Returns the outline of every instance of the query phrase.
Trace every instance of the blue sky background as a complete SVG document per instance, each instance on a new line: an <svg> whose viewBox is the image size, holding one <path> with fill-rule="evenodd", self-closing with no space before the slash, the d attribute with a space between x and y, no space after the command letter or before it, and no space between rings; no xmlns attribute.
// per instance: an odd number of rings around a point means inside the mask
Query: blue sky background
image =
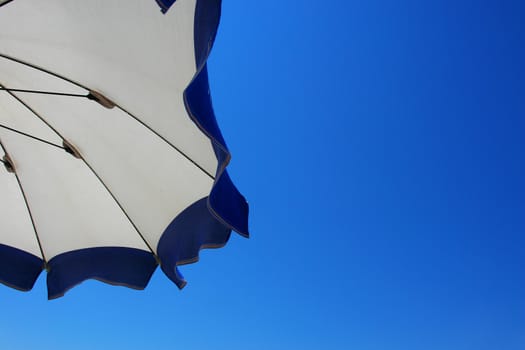
<svg viewBox="0 0 525 350"><path fill-rule="evenodd" d="M253 237L247 240L235 234L226 248L201 253L201 262L181 269L189 283L181 293L158 269L146 291L138 292L89 280L56 301L47 301L44 273L30 293L21 293L0 285L0 343L4 349L291 349L521 350L525 348L525 65L524 1L414 1L405 0L331 1L254 1L224 0L221 25L209 65L215 112L233 156L230 173L251 204L250 228Z"/></svg>

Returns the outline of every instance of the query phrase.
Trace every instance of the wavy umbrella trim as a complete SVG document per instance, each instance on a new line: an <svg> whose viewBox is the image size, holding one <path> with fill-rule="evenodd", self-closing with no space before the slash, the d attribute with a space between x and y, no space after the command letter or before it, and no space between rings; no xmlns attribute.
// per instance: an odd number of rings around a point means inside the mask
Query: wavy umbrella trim
<svg viewBox="0 0 525 350"><path fill-rule="evenodd" d="M49 300L63 296L70 289L88 279L94 279L113 285L118 285L136 289L145 289L158 264L167 276L181 289L187 284L176 266L198 262L201 249L219 248L226 245L232 229L248 238L248 204L232 183L226 170L231 156L218 127L211 103L206 64L218 27L220 16L221 0L197 0L194 25L195 52L197 72L184 93L185 106L190 117L204 134L210 139L216 154L218 162L215 180L209 196L197 201L176 217L161 236L157 249L158 260L149 252L133 248L117 247L101 247L81 249L60 254L49 261L47 265L48 272L47 279ZM26 252L0 244L0 261L3 271L0 275L0 283L24 291L31 290L45 264L42 259ZM156 0L164 14L175 1Z"/></svg>

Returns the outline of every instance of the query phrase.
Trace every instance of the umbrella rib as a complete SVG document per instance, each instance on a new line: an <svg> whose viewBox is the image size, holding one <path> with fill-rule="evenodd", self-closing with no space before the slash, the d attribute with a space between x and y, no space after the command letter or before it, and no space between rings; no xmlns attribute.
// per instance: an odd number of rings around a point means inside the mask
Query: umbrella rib
<svg viewBox="0 0 525 350"><path fill-rule="evenodd" d="M173 148L180 154L194 165L210 178L213 180L216 178L200 165L172 143L144 122L130 112L125 109L114 101L112 101L118 108L140 124L154 134ZM13 57L0 53L0 57L26 66L31 68L53 76L57 78L61 79L86 90L91 91L89 88L73 80L61 75L46 69ZM89 95L84 97L88 98Z"/></svg>
<svg viewBox="0 0 525 350"><path fill-rule="evenodd" d="M147 247L158 262L160 261L156 254L152 248L138 228L129 215L115 196L98 174L85 159L81 155L81 158L84 163L90 170L99 181L109 194L121 210L130 223L141 238Z"/></svg>
<svg viewBox="0 0 525 350"><path fill-rule="evenodd" d="M38 90L18 89L12 88L0 87L0 91L18 92L27 93L41 94L54 95L62 96L75 97L89 97L87 96L89 95L58 92L48 91Z"/></svg>
<svg viewBox="0 0 525 350"><path fill-rule="evenodd" d="M31 209L28 202L26 194L23 187L20 179L15 169L14 174L14 175L16 179L27 209L35 235L39 248L42 258L44 262L44 265L47 269L47 260L44 253L43 249L36 226ZM5 151L3 152L7 154L7 152L6 148L0 139L0 147ZM5 164L6 163L2 161L2 163L4 163Z"/></svg>
<svg viewBox="0 0 525 350"><path fill-rule="evenodd" d="M0 124L0 128L2 128L13 132L30 138L41 142L58 148L65 150L65 147L61 146L43 139L37 137L18 130L14 129L2 124Z"/></svg>
<svg viewBox="0 0 525 350"><path fill-rule="evenodd" d="M118 104L115 104L115 106L135 120L142 125L151 132L169 145L190 162L199 169L211 179L215 180L214 176L211 174L195 161L165 138L156 131L141 120L125 109Z"/></svg>
<svg viewBox="0 0 525 350"><path fill-rule="evenodd" d="M147 247L156 259L158 263L159 259L152 248L138 228L121 204L105 183L98 174L81 154L79 154L79 157L90 170L108 192L133 227L141 238ZM65 141L65 138L52 126L38 113L30 107L30 106L17 96L11 92L8 91L9 94L19 102L33 114L44 123L63 140Z"/></svg>
<svg viewBox="0 0 525 350"><path fill-rule="evenodd" d="M1 7L11 2L12 1L14 0L8 0L4 1L4 2L0 4L0 8Z"/></svg>

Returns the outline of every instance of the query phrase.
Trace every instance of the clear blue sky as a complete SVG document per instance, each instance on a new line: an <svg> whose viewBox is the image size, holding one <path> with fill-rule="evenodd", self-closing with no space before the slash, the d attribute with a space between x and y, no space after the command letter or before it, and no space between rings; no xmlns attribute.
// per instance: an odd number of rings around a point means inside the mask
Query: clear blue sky
<svg viewBox="0 0 525 350"><path fill-rule="evenodd" d="M418 1L414 0L322 1L258 1L224 0L222 21L209 66L213 100L218 119L232 154L231 175L251 204L250 240L234 235L225 249L202 252L200 263L181 268L189 284L181 293L158 269L146 291L139 292L89 281L55 301L48 301L43 273L32 291L25 294L0 286L0 338L2 349L276 349L523 350L525 346L525 29L525 2L521 1Z"/></svg>

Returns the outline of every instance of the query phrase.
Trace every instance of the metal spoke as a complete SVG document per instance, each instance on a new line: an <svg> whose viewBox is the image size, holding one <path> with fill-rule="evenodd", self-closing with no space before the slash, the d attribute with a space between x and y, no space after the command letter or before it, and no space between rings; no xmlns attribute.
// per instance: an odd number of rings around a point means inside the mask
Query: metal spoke
<svg viewBox="0 0 525 350"><path fill-rule="evenodd" d="M215 177L194 160L155 130L136 116L119 104L115 103L114 105L133 119L165 142L205 174L214 181ZM0 53L0 57L10 61L15 62L50 75L63 80L83 89L90 91L89 88L79 83L64 76L19 59ZM92 100L90 92L86 97ZM94 100L98 100L95 96Z"/></svg>
<svg viewBox="0 0 525 350"><path fill-rule="evenodd" d="M14 129L2 124L0 124L0 128L2 128L10 131L24 136L41 142L58 148L66 150L64 149L66 148L62 146L45 140L37 137L18 130Z"/></svg>
<svg viewBox="0 0 525 350"><path fill-rule="evenodd" d="M150 251L155 258L158 264L160 261L154 250L124 208L120 202L102 179L89 163L83 156L79 154L78 157L88 168L99 181L113 199L117 205L121 210L123 214L128 220L142 240L146 246ZM55 132L58 137L65 141L65 139L59 131L54 128L38 113L33 109L24 101L21 98L10 92L8 93L32 113L36 117L46 124L49 128ZM67 148L61 147L62 148L69 152Z"/></svg>
<svg viewBox="0 0 525 350"><path fill-rule="evenodd" d="M76 94L70 93L56 92L48 91L36 90L18 89L2 87L0 87L0 91L16 92L27 93L41 94L50 95L66 96L73 97L82 97L87 98L90 96L87 94Z"/></svg>
<svg viewBox="0 0 525 350"><path fill-rule="evenodd" d="M44 267L47 268L47 259L46 259L39 235L31 209L29 205L28 200L20 179L18 175L14 169L13 171L14 175L18 184L19 189L20 189L24 202L27 209L28 213L38 245L42 258L44 262ZM6 155L7 153L7 149L0 139L0 147ZM2 163L7 164L7 163L2 160Z"/></svg>

